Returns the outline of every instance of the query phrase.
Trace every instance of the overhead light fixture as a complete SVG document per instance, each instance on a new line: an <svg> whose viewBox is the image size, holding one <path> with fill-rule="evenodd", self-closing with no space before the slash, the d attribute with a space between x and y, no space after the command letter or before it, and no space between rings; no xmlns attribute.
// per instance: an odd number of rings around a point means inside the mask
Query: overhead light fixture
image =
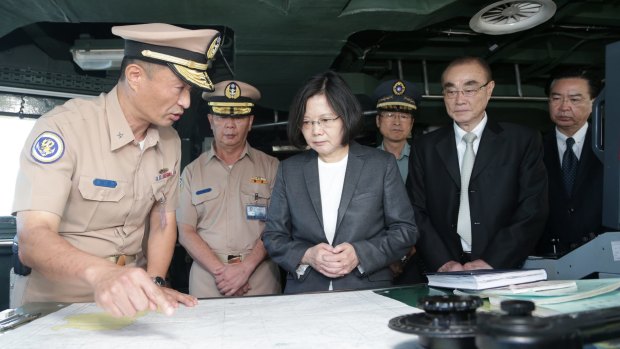
<svg viewBox="0 0 620 349"><path fill-rule="evenodd" d="M71 51L74 62L83 70L116 70L120 69L121 63L124 56L124 49L78 49L72 48Z"/></svg>
<svg viewBox="0 0 620 349"><path fill-rule="evenodd" d="M124 40L120 39L101 39L81 38L75 41L74 45L70 50L74 62L83 70L116 70L120 69L121 63L124 56Z"/></svg>
<svg viewBox="0 0 620 349"><path fill-rule="evenodd" d="M557 6L552 0L505 0L497 2L485 7L473 16L469 22L470 28L476 32L493 35L509 34L529 29L547 21L554 16Z"/></svg>

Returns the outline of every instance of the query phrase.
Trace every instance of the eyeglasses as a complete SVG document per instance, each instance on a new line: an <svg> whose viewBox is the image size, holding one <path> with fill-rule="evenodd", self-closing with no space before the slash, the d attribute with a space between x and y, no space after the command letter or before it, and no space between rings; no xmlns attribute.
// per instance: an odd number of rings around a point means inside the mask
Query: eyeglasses
<svg viewBox="0 0 620 349"><path fill-rule="evenodd" d="M407 113L393 112L381 112L379 116L384 117L390 120L395 120L396 118L407 121L412 119L412 115Z"/></svg>
<svg viewBox="0 0 620 349"><path fill-rule="evenodd" d="M333 127L335 125L335 121L341 116L335 116L337 117L329 118L319 118L319 119L315 121L309 120L303 120L302 123L302 129L304 130L308 130L312 129L315 124L319 127L325 129Z"/></svg>
<svg viewBox="0 0 620 349"><path fill-rule="evenodd" d="M488 82L476 88L467 88L462 90L450 89L445 89L443 90L443 94L446 99L454 99L459 95L457 94L462 93L464 97L472 97L476 95L479 91L488 85L491 81L488 81Z"/></svg>

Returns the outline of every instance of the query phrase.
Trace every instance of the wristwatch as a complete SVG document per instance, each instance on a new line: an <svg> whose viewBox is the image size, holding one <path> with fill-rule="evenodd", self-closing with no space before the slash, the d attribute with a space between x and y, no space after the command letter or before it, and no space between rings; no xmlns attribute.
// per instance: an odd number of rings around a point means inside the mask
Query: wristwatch
<svg viewBox="0 0 620 349"><path fill-rule="evenodd" d="M164 287L166 283L165 279L160 276L155 276L153 279L153 281L156 285Z"/></svg>

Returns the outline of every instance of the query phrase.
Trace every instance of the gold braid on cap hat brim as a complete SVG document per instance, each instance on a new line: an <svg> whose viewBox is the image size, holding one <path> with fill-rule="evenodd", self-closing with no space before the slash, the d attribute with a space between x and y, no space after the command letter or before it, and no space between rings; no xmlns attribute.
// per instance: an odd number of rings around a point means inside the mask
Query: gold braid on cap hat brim
<svg viewBox="0 0 620 349"><path fill-rule="evenodd" d="M211 108L214 113L220 115L244 115L251 114L253 105L255 104L251 103L243 103L235 102L237 103L223 102L209 102L208 104Z"/></svg>
<svg viewBox="0 0 620 349"><path fill-rule="evenodd" d="M417 110L417 106L414 105L409 103L397 102L388 102L384 103L381 103L377 104L376 108L382 108L393 107L397 106L409 109L416 110Z"/></svg>
<svg viewBox="0 0 620 349"><path fill-rule="evenodd" d="M175 64L176 65L181 65L188 68L196 70L206 71L208 67L208 64L199 63L191 60L184 59L177 57L157 52L149 50L142 50L141 53L144 57L147 57Z"/></svg>
<svg viewBox="0 0 620 349"><path fill-rule="evenodd" d="M205 71L200 71L189 68L188 67L176 64L173 64L174 67L180 75L181 75L189 82L193 84L201 87L206 88L211 91L215 90L214 89L214 85Z"/></svg>

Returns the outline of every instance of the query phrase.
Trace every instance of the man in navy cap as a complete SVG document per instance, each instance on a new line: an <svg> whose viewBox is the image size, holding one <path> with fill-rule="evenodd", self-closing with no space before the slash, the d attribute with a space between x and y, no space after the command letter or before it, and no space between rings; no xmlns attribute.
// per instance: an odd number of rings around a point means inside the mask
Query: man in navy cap
<svg viewBox="0 0 620 349"><path fill-rule="evenodd" d="M410 146L407 140L411 133L414 123L414 113L417 109L420 101L420 95L415 89L412 83L404 80L390 80L384 82L377 87L373 95L377 101L377 110L376 123L379 130L383 137L383 141L378 148L391 153L396 157L400 173L404 182L406 181L408 170L408 162L410 151Z"/></svg>
<svg viewBox="0 0 620 349"><path fill-rule="evenodd" d="M17 216L18 253L14 259L15 282L11 286L11 307L31 302L94 302L114 316L132 316L143 309L159 310L169 315L173 313L179 302L189 306L196 304L196 298L165 287L165 278L172 256L176 239L176 216L180 163L180 138L171 126L190 105L190 88L213 90L213 85L206 72L209 62L220 47L220 33L212 29L190 30L166 24L144 24L114 27L111 32L126 39L125 54L118 83L111 91L92 99L73 99L44 115L37 121L22 152L13 208ZM142 250L143 239L148 250Z"/></svg>
<svg viewBox="0 0 620 349"><path fill-rule="evenodd" d="M261 239L278 165L278 160L250 146L247 139L254 117L253 108L262 95L255 87L241 81L229 80L216 83L214 92L204 92L203 97L211 108L208 117L214 137L211 148L202 154L183 170L180 194L180 203L177 213L179 228L179 241L193 258L189 281L189 293L197 297L212 297L275 294L281 292L279 268L268 256Z"/></svg>
<svg viewBox="0 0 620 349"><path fill-rule="evenodd" d="M404 182L406 182L408 171L408 166L411 147L408 141L415 121L414 114L418 108L421 96L412 83L404 80L389 80L380 84L375 90L373 94L377 102L376 109L377 109L376 124L383 137L382 143L378 148L391 153L396 157L399 171ZM394 284L406 284L423 282L414 245L412 246L408 254L399 261L391 264L390 267L395 277Z"/></svg>

